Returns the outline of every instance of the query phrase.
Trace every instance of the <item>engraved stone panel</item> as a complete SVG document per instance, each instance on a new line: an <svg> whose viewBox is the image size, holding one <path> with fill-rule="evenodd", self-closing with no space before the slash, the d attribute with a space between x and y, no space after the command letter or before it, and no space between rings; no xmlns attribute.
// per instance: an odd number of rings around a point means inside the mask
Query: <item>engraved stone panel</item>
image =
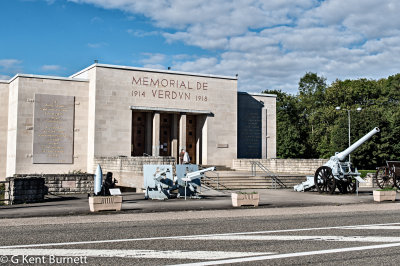
<svg viewBox="0 0 400 266"><path fill-rule="evenodd" d="M74 123L74 96L67 96L40 94L35 94L34 117L33 151L33 163L36 164L44 163L49 164L66 164L73 163Z"/></svg>

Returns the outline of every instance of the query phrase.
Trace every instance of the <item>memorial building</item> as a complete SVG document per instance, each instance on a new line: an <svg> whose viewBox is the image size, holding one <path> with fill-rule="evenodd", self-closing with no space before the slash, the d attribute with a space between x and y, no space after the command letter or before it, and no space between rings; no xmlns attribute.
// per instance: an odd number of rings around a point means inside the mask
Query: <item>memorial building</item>
<svg viewBox="0 0 400 266"><path fill-rule="evenodd" d="M135 162L145 162L147 158L153 158L159 162L178 162L179 150L184 149L189 153L192 163L204 165L220 165L231 166L234 158L276 158L276 95L246 93L237 91L237 77L232 77L101 64L96 63L69 77L61 77L18 74L9 80L0 82L0 179L18 174L52 174L79 171L93 173L97 163L105 158L109 161L125 158L131 166L121 165L120 174L114 175L123 185L140 187L142 179L130 171Z"/></svg>

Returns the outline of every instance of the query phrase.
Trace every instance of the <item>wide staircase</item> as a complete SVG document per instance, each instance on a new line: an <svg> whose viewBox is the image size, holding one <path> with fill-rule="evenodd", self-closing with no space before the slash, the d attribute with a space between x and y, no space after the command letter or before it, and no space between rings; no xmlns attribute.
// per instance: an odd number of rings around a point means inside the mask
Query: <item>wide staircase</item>
<svg viewBox="0 0 400 266"><path fill-rule="evenodd" d="M207 172L205 177L202 180L202 185L217 190L229 190L252 189L270 189L287 188L292 189L294 185L296 185L306 180L305 175L274 174L267 169L261 164L255 162L252 168L252 171L235 171L223 166L216 166L217 171Z"/></svg>

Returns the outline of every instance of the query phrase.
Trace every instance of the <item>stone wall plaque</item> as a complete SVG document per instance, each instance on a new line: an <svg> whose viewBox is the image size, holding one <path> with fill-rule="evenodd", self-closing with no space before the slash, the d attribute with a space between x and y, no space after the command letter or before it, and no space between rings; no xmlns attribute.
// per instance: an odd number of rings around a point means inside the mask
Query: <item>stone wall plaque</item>
<svg viewBox="0 0 400 266"><path fill-rule="evenodd" d="M33 153L33 164L69 164L73 163L74 130L74 96L67 96L40 94L35 94L34 115Z"/></svg>

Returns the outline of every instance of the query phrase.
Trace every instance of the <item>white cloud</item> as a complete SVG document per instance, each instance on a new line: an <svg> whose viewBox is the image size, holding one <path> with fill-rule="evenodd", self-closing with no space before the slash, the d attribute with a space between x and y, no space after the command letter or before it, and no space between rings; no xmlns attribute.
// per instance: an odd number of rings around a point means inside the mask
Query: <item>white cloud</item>
<svg viewBox="0 0 400 266"><path fill-rule="evenodd" d="M183 71L199 72L206 73L214 73L215 68L218 64L218 60L215 58L199 58L199 59L192 61L187 61L183 63L179 63L172 67L175 69Z"/></svg>
<svg viewBox="0 0 400 266"><path fill-rule="evenodd" d="M155 36L160 34L160 32L158 31L153 31L147 32L142 30L138 30L128 29L127 31L130 35L141 38L151 36Z"/></svg>
<svg viewBox="0 0 400 266"><path fill-rule="evenodd" d="M166 58L167 57L163 54L158 53L154 54L148 53L143 53L142 55L146 56L147 58L141 60L141 63L147 65L160 65L160 63L164 62Z"/></svg>
<svg viewBox="0 0 400 266"><path fill-rule="evenodd" d="M4 75L0 74L0 80L9 80L11 77L7 75Z"/></svg>
<svg viewBox="0 0 400 266"><path fill-rule="evenodd" d="M155 69L160 70L164 70L167 68L163 65L159 64L144 64L143 66L144 68Z"/></svg>
<svg viewBox="0 0 400 266"><path fill-rule="evenodd" d="M7 80L12 77L10 75L10 74L13 75L17 73L22 72L22 66L21 68L22 61L17 59L0 59L0 79L3 80ZM8 74L3 74L6 73Z"/></svg>
<svg viewBox="0 0 400 266"><path fill-rule="evenodd" d="M7 69L14 68L21 64L22 62L22 61L15 59L0 59L0 67L3 68Z"/></svg>
<svg viewBox="0 0 400 266"><path fill-rule="evenodd" d="M119 9L134 16L138 14L148 17L155 26L161 28L157 33L162 35L169 43L179 42L211 51L208 55L177 58L172 57L172 68L177 70L228 75L232 76L239 73L239 90L260 91L267 89L282 89L296 94L298 79L310 70L327 77L329 82L336 79L355 78L381 78L399 72L400 64L398 58L400 54L400 3L396 0L324 0L271 0L267 1L257 0L193 0L189 1L177 0L69 0L78 3L87 3L109 9ZM162 66L168 63L168 58L159 55L142 60L142 64ZM129 34L146 37L146 32L133 31Z"/></svg>
<svg viewBox="0 0 400 266"><path fill-rule="evenodd" d="M46 71L57 71L62 69L62 67L58 65L43 65L41 68L41 70Z"/></svg>

